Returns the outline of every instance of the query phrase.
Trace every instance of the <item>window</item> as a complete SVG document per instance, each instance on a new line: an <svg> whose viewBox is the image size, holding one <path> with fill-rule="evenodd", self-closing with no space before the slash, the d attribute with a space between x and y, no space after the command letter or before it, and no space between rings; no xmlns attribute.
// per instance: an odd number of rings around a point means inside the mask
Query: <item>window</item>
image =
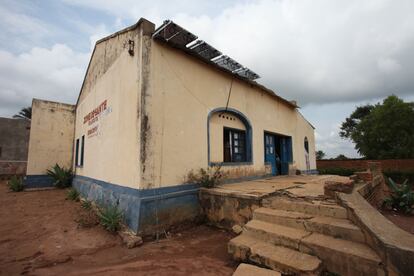
<svg viewBox="0 0 414 276"><path fill-rule="evenodd" d="M75 154L75 166L79 166L79 139L76 139Z"/></svg>
<svg viewBox="0 0 414 276"><path fill-rule="evenodd" d="M223 139L224 159L223 157L224 162L246 162L246 132L243 130L234 129L228 128L224 128L223 133Z"/></svg>
<svg viewBox="0 0 414 276"><path fill-rule="evenodd" d="M84 164L84 149L85 141L85 137L83 134L81 144L81 151L80 162L80 166L83 166Z"/></svg>
<svg viewBox="0 0 414 276"><path fill-rule="evenodd" d="M307 137L305 137L304 140L304 147L306 151L306 153L309 153L309 143Z"/></svg>

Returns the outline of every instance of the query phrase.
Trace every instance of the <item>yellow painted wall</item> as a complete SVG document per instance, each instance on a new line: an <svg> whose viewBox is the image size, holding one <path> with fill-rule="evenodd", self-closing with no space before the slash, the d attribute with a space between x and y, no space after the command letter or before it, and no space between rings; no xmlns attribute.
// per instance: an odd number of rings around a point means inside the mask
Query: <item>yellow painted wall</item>
<svg viewBox="0 0 414 276"><path fill-rule="evenodd" d="M189 170L208 166L207 145L207 118L210 111L217 108L226 106L228 95L232 80L230 75L219 71L184 53L160 43L153 41L152 45L151 66L151 99L148 103L148 108L151 115L149 119L153 141L151 155L147 161L150 165L146 173L153 176L153 183L142 182L142 188L176 185L182 182ZM316 168L314 157L314 138L313 129L296 110L277 100L258 88L234 78L228 107L238 110L250 120L253 130L253 164L239 167L226 167L225 170L233 171L232 175L236 177L263 173L265 169L263 136L264 130L285 135L292 136L294 165L301 170L307 169L303 166L304 147L303 142L305 134L310 142L311 160L311 170ZM212 137L213 159L220 159L219 149L222 145L222 138Z"/></svg>
<svg viewBox="0 0 414 276"><path fill-rule="evenodd" d="M140 46L139 28L118 35L112 38L97 44L79 101L76 116L76 126L75 139L81 140L82 135L85 135L84 163L83 167L75 167L76 174L124 186L138 188L140 180L139 165L139 144L140 136L138 131L140 95L139 86ZM97 121L85 122L85 116L99 106L106 100L107 108L97 116ZM129 40L135 41L134 56L129 55L127 46Z"/></svg>
<svg viewBox="0 0 414 276"><path fill-rule="evenodd" d="M292 136L294 164L298 169L305 170L303 138L307 136L309 140L311 168L315 170L313 129L296 110L262 90L215 69L196 59L170 47L161 44L151 39L149 30L144 36L141 27L113 35L110 39L98 43L95 49L79 100L76 115L75 141L85 135L84 166L76 168L76 174L124 186L136 188L154 188L175 185L183 183L189 170L208 167L207 119L211 110L226 107L230 86L232 89L228 107L235 109L244 114L251 123L253 135L252 150L253 161L250 165L222 167L229 177L239 177L265 174L271 170L264 163L264 153L263 136L265 131ZM210 119L210 156L212 162L221 162L223 158L223 126L245 129L243 123L234 115L228 114L236 119L224 121L215 114ZM84 117L106 100L107 107L98 117L97 121L85 123ZM133 57L129 55L124 43L130 39L135 42L135 53ZM87 135L92 129L97 130L91 135Z"/></svg>
<svg viewBox="0 0 414 276"><path fill-rule="evenodd" d="M46 170L49 169L57 163L61 166L68 168L72 167L72 152L74 132L75 112L75 106L61 103L33 99L32 106L32 116L30 133L27 170L27 175L42 175L46 174Z"/></svg>

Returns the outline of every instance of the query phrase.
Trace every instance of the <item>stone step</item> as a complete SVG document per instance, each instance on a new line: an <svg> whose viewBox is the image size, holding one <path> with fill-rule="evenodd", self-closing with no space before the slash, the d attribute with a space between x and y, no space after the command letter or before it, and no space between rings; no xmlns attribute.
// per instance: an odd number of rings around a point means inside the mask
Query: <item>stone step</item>
<svg viewBox="0 0 414 276"><path fill-rule="evenodd" d="M269 208L257 208L253 214L253 219L267 222L300 229L311 232L315 232L334 237L357 242L365 242L364 236L361 230L347 219L339 219L331 217L318 216L297 212L273 209Z"/></svg>
<svg viewBox="0 0 414 276"><path fill-rule="evenodd" d="M335 238L325 235L310 232L298 229L256 220L253 220L245 225L246 234L275 245L281 245L318 257L323 261L324 265L329 271L337 273L343 276L348 275L383 275L383 269L380 258L374 251L364 244Z"/></svg>
<svg viewBox="0 0 414 276"><path fill-rule="evenodd" d="M262 203L263 207L266 207L274 209L289 211L299 212L315 216L325 216L337 218L342 219L347 219L347 212L345 208L338 205L332 202L322 201L313 200L312 202L295 200L291 200L281 197L272 197L270 198L264 199Z"/></svg>
<svg viewBox="0 0 414 276"><path fill-rule="evenodd" d="M233 276L253 276L251 275L258 276L280 276L282 275L278 272L273 270L262 268L252 265L241 263L233 274Z"/></svg>
<svg viewBox="0 0 414 276"><path fill-rule="evenodd" d="M252 236L243 233L243 234L231 240L228 245L228 250L235 260L251 262L280 272L284 274L293 275L318 275L322 268L322 263L317 257L281 246L277 246L267 242L259 240Z"/></svg>

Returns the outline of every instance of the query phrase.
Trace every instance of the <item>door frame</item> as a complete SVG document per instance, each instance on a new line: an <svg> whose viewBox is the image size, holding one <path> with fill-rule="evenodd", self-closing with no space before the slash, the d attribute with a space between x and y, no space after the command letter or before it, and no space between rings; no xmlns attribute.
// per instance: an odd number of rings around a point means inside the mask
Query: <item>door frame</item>
<svg viewBox="0 0 414 276"><path fill-rule="evenodd" d="M275 145L275 151L274 151L276 154L276 140L281 141L278 139L283 138L290 138L290 151L288 147L288 154L291 156L283 156L282 158L282 152L279 153L279 157L282 164L282 160L286 160L287 159L289 161L283 161L283 163L291 164L293 161L293 137L288 135L278 133L270 131L264 130L263 135L263 137L264 161L266 165L266 135L271 135L274 137ZM286 175L289 173L288 172L283 174L281 173L285 170L282 168L279 170L276 163L276 170L277 174L275 175ZM273 167L272 170L273 172Z"/></svg>

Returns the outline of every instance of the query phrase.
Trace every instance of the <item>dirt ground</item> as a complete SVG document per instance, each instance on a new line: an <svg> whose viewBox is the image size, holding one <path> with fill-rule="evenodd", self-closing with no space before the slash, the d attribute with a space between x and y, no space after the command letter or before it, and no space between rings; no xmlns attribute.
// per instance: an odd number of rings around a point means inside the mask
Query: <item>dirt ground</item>
<svg viewBox="0 0 414 276"><path fill-rule="evenodd" d="M231 275L235 269L237 265L227 253L227 242L232 238L232 234L217 229L204 226L196 226L171 235L170 239L146 242L140 247L129 249L123 246L119 237L108 233L102 227L82 228L74 221L82 210L79 202L65 200L65 190L30 191L17 193L8 192L5 181L0 181L0 275L178 275Z"/></svg>
<svg viewBox="0 0 414 276"><path fill-rule="evenodd" d="M394 211L390 210L380 210L381 213L389 220L402 229L412 234L414 234L414 215L409 216L400 214Z"/></svg>

